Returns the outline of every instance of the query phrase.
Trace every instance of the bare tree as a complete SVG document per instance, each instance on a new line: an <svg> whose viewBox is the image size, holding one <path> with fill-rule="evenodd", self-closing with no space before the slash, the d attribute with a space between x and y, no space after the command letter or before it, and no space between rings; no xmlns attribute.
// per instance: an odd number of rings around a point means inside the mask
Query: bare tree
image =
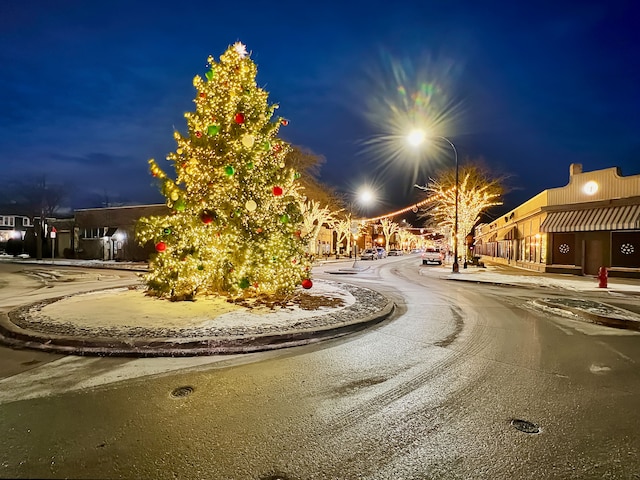
<svg viewBox="0 0 640 480"><path fill-rule="evenodd" d="M68 197L68 187L64 185L48 182L46 176L18 181L10 182L5 186L3 196L2 207L14 210L18 213L22 213L32 218L37 217L47 218L52 217L63 207L63 203Z"/></svg>
<svg viewBox="0 0 640 480"><path fill-rule="evenodd" d="M301 147L295 145L284 160L286 165L296 170L300 174L299 182L303 188L303 192L307 199L316 201L327 206L330 210L335 211L339 210L344 207L343 203L340 199L334 188L324 184L318 180L321 167L325 163L325 158Z"/></svg>

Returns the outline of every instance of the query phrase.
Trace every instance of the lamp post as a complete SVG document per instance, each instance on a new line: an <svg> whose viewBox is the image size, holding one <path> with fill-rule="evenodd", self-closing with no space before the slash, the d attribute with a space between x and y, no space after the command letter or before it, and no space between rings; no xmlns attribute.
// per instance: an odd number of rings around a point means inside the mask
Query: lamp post
<svg viewBox="0 0 640 480"><path fill-rule="evenodd" d="M458 153L454 144L447 138L443 136L434 136L433 138L438 138L446 141L453 149L455 161L455 216L453 233L454 249L454 260L452 268L452 273L459 273L458 252L458 212L459 190L459 170ZM427 137L426 133L422 130L416 129L409 133L410 134L406 137L411 145L417 146L424 142Z"/></svg>

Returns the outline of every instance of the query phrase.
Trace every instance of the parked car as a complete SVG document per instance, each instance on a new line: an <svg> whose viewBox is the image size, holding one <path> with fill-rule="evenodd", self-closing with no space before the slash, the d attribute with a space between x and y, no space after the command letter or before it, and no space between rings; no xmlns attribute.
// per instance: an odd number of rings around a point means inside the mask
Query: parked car
<svg viewBox="0 0 640 480"><path fill-rule="evenodd" d="M381 247L376 247L377 254L379 259L385 258L387 257L387 253L385 249Z"/></svg>
<svg viewBox="0 0 640 480"><path fill-rule="evenodd" d="M438 248L426 248L422 255L422 264L425 265L433 263L441 265L443 260L443 256Z"/></svg>
<svg viewBox="0 0 640 480"><path fill-rule="evenodd" d="M372 249L366 249L364 250L363 250L360 256L361 261L362 260L374 260L378 259L378 254L376 250Z"/></svg>
<svg viewBox="0 0 640 480"><path fill-rule="evenodd" d="M403 251L398 249L392 249L388 251L388 256L399 256L403 255Z"/></svg>

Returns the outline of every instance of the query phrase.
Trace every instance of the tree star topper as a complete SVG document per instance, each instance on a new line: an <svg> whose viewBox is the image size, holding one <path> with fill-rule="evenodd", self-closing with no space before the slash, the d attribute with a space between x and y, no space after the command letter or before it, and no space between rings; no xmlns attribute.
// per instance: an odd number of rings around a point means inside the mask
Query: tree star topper
<svg viewBox="0 0 640 480"><path fill-rule="evenodd" d="M236 42L233 46L234 49L240 58L244 58L248 55L247 54L246 46L240 42Z"/></svg>

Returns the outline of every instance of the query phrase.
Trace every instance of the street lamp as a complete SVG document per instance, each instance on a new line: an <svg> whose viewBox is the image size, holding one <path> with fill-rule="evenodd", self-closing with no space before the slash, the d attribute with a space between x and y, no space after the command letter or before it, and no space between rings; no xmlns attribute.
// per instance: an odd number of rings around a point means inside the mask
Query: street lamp
<svg viewBox="0 0 640 480"><path fill-rule="evenodd" d="M358 193L355 202L351 202L350 209L353 213L354 207L354 203L358 203L366 206L374 201L375 197L372 191L368 188L362 188ZM356 270L358 263L357 245L358 233L358 221L352 221L351 230L351 235L354 241L354 262L352 268Z"/></svg>
<svg viewBox="0 0 640 480"><path fill-rule="evenodd" d="M452 147L455 159L455 216L453 236L454 242L454 261L452 269L452 273L459 273L458 252L458 210L459 188L459 170L458 153L454 144L447 138L443 136L434 136L428 138L436 138L444 140ZM425 131L418 129L413 129L407 136L407 141L412 145L417 147L427 139L427 135Z"/></svg>

